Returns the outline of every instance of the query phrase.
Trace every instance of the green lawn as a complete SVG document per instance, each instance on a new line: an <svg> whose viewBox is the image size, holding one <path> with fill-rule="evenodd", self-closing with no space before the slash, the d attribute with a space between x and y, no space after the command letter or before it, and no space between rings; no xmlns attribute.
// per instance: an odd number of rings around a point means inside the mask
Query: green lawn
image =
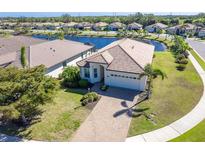
<svg viewBox="0 0 205 154"><path fill-rule="evenodd" d="M41 117L40 116L40 121L36 121L33 125L24 130L18 129L14 126L6 128L1 128L0 126L0 132L5 133L12 135L20 135L27 138L34 140L60 141L68 141L80 125L83 122L90 112L90 109L86 108L87 107L82 107L75 109L73 108L80 106L80 100L82 96L82 94L77 92L69 91L59 90L55 98L53 103L48 103L40 108L44 111Z"/></svg>
<svg viewBox="0 0 205 154"><path fill-rule="evenodd" d="M177 64L173 62L176 61L175 60L171 52L159 52L154 54L157 56L154 58L153 65L154 68L159 68L167 74L168 78L162 81L161 78L154 79L153 87L153 93L151 99L140 104L136 107L140 110L139 111L144 109L146 114L150 116L152 120L143 115L143 114L139 116L133 117L130 127L129 131L128 136L138 135L139 134L148 132L165 126L169 124L183 116L191 110L198 102L202 94L203 88L202 82L199 76L190 61L189 62L185 71L177 71L176 68Z"/></svg>
<svg viewBox="0 0 205 154"><path fill-rule="evenodd" d="M205 120L203 120L203 121L193 128L184 134L170 141L173 142L205 142Z"/></svg>
<svg viewBox="0 0 205 154"><path fill-rule="evenodd" d="M197 53L193 50L190 50L190 51L193 56L197 61L203 69L204 71L205 69L205 61L201 59Z"/></svg>

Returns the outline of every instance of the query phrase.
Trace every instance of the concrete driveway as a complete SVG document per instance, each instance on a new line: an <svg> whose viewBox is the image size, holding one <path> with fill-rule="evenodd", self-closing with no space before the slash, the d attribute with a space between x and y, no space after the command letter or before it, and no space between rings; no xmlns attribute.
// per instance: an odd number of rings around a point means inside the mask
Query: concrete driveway
<svg viewBox="0 0 205 154"><path fill-rule="evenodd" d="M105 92L103 92L99 91L99 87L95 86L92 90L96 91L101 94L101 98L93 110L84 122L77 131L72 140L72 141L76 142L96 142L94 141L101 142L114 142L125 141L128 131L131 120L131 116L130 116L128 111L128 107L134 104L137 100L138 96L138 92L130 90L117 88L111 88L111 87Z"/></svg>
<svg viewBox="0 0 205 154"><path fill-rule="evenodd" d="M193 49L205 60L205 43L204 42L200 42L195 40L189 39L186 40Z"/></svg>

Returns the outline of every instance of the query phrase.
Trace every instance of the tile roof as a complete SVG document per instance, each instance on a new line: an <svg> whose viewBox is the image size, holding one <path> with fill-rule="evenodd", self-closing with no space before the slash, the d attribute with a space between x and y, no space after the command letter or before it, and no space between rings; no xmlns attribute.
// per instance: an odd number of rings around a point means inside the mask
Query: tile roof
<svg viewBox="0 0 205 154"><path fill-rule="evenodd" d="M168 26L164 24L160 23L156 23L148 26L146 27L154 27L163 28L161 29L166 28L168 27Z"/></svg>
<svg viewBox="0 0 205 154"><path fill-rule="evenodd" d="M46 42L46 40L39 39L26 36L12 36L14 37L10 37L6 38L0 37L0 55L7 54L5 53L15 52L20 50L22 46L28 47L28 46L41 43L44 42Z"/></svg>
<svg viewBox="0 0 205 154"><path fill-rule="evenodd" d="M143 26L141 24L134 22L130 24L129 23L128 28L133 28L137 27L138 28L142 28Z"/></svg>
<svg viewBox="0 0 205 154"><path fill-rule="evenodd" d="M14 52L10 52L12 53L8 53L0 56L0 65L6 64L7 63L11 63L15 61L16 57L16 53Z"/></svg>
<svg viewBox="0 0 205 154"><path fill-rule="evenodd" d="M46 40L38 39L30 37L24 36L12 36L14 37L10 37L6 38L0 37L0 64L7 63L7 61L9 61L13 63L11 64L17 67L21 67L20 56L20 50L22 46L25 46L26 48L26 56L28 52L28 47L31 45L38 44L44 42L46 42ZM16 56L14 59L14 55Z"/></svg>
<svg viewBox="0 0 205 154"><path fill-rule="evenodd" d="M154 46L144 43L130 39L123 39L116 41L101 49L95 54L85 59L78 62L77 61L77 65L83 67L89 65L86 63L103 63L108 65L107 69L110 70L127 72L134 73L141 73L146 65L147 64L152 62L152 59L154 50ZM99 61L96 60L100 59L99 60Z"/></svg>

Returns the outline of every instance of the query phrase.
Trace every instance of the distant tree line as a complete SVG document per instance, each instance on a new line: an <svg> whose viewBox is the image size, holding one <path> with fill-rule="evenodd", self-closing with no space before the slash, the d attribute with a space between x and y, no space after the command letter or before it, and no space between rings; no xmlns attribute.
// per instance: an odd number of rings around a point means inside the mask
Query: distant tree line
<svg viewBox="0 0 205 154"><path fill-rule="evenodd" d="M129 24L133 22L141 23L144 27L145 26L159 22L169 25L175 25L180 24L181 20L184 23L200 23L198 22L205 24L205 13L200 13L196 15L161 15L147 14L143 14L139 12L138 13L132 14L125 16L81 16L75 17L68 14L63 14L62 16L58 17L17 17L19 18L13 17L8 17L0 18L2 20L8 20L11 22L17 22L21 23L22 22L61 22L65 23L70 22L85 22L96 23L101 21L102 22L110 23L115 22L121 22L125 24Z"/></svg>

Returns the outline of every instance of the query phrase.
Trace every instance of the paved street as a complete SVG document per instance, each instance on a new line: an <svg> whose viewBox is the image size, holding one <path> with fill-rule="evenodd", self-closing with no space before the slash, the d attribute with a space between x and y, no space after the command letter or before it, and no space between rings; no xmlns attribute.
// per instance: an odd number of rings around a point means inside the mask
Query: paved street
<svg viewBox="0 0 205 154"><path fill-rule="evenodd" d="M6 134L0 134L0 142L17 142L22 141L24 140L18 137L5 135Z"/></svg>
<svg viewBox="0 0 205 154"><path fill-rule="evenodd" d="M205 43L203 42L196 41L194 40L188 39L186 40L193 49L205 60Z"/></svg>

